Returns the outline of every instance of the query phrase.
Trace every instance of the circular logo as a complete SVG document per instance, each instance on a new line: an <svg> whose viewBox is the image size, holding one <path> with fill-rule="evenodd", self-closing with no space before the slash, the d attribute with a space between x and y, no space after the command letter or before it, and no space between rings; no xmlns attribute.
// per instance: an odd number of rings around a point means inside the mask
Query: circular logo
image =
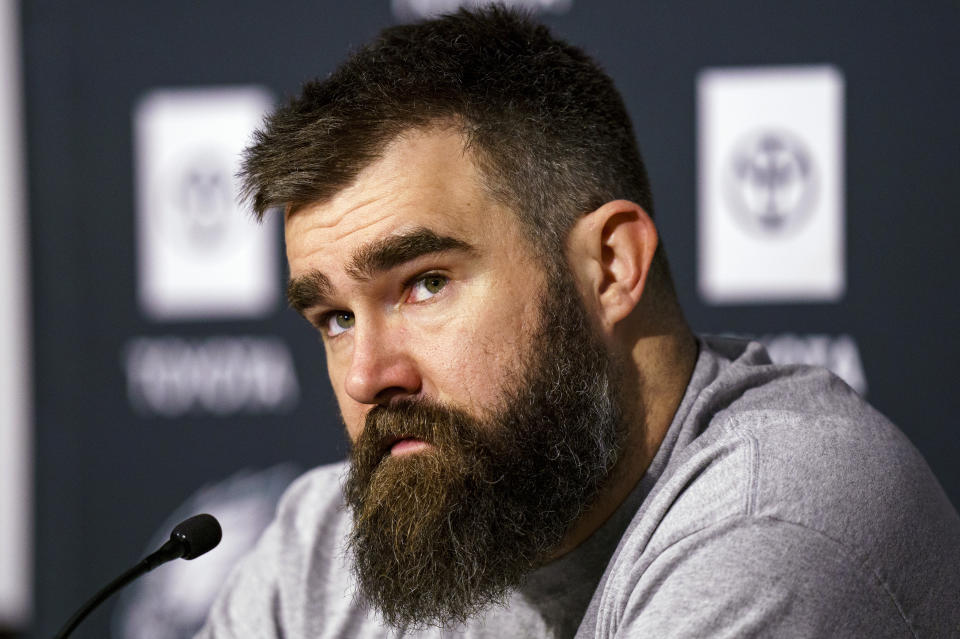
<svg viewBox="0 0 960 639"><path fill-rule="evenodd" d="M157 210L161 215L160 223L164 236L179 249L194 254L202 254L222 248L234 231L237 215L234 200L234 187L231 169L233 164L227 156L208 148L183 155L171 164L160 184L161 188L157 195L161 198Z"/></svg>
<svg viewBox="0 0 960 639"><path fill-rule="evenodd" d="M746 135L734 148L729 160L725 178L729 203L738 221L750 231L767 236L783 236L798 231L809 217L815 203L817 192L817 174L812 155L802 140L787 131L766 129Z"/></svg>

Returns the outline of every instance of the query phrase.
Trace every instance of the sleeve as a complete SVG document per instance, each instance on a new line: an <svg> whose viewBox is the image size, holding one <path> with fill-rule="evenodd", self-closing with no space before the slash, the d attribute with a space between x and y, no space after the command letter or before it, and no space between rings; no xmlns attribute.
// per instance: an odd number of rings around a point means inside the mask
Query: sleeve
<svg viewBox="0 0 960 639"><path fill-rule="evenodd" d="M843 637L900 638L917 636L881 577L838 543L811 529L775 519L744 518L728 521L689 535L664 548L647 566L635 565L637 575L620 575L619 593L613 597L615 610L597 636L678 638L729 637Z"/></svg>
<svg viewBox="0 0 960 639"><path fill-rule="evenodd" d="M278 550L280 533L278 522L274 521L264 533L253 552L242 560L228 578L210 610L206 623L194 639L243 639L253 637L266 639L283 637L280 627L280 595L276 568L279 564Z"/></svg>
<svg viewBox="0 0 960 639"><path fill-rule="evenodd" d="M349 532L351 519L343 503L339 480L345 465L335 464L311 470L291 484L280 501L275 519L268 527L250 555L241 561L227 580L209 612L207 622L195 639L267 639L287 637L339 637L384 636L383 631L370 635L369 628L376 628L375 619L367 619L366 611L352 596L353 581L342 545Z"/></svg>

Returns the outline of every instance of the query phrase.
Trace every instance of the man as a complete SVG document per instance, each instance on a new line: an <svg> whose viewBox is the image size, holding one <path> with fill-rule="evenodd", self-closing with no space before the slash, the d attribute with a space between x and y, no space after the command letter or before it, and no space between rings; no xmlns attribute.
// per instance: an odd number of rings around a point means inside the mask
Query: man
<svg viewBox="0 0 960 639"><path fill-rule="evenodd" d="M960 631L960 519L925 464L901 433L835 377L820 369L772 366L760 345L695 337L683 320L654 223L650 190L625 108L610 79L583 53L515 14L495 8L387 30L334 73L273 114L247 153L243 173L257 214L282 206L290 272L289 303L321 332L331 381L352 446L350 464L317 469L294 483L258 548L230 578L200 637L558 636L607 637L803 636L938 637Z"/></svg>

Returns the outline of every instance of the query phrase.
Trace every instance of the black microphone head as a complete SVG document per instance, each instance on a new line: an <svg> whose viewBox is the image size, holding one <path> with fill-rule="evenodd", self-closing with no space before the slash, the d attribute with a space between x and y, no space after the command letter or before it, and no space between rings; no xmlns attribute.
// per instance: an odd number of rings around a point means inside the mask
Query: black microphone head
<svg viewBox="0 0 960 639"><path fill-rule="evenodd" d="M179 524L173 529L170 539L181 544L184 549L182 558L190 560L204 554L218 545L222 537L222 529L218 522L211 514L198 514L187 519Z"/></svg>

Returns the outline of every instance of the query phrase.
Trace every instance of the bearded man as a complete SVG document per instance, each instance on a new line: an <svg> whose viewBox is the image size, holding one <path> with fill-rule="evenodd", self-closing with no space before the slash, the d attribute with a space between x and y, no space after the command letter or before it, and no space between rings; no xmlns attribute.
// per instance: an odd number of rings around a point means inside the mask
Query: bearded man
<svg viewBox="0 0 960 639"><path fill-rule="evenodd" d="M654 222L650 190L628 116L613 83L585 54L518 15L494 8L386 30L326 80L305 85L302 94L270 117L245 157L246 190L258 214L282 207L290 272L289 301L322 335L329 375L352 446L349 464L315 469L293 485L255 552L234 571L200 637L472 637L941 636L960 627L960 519L927 467L902 434L835 377L821 369L773 366L760 345L694 336L683 319Z"/></svg>

